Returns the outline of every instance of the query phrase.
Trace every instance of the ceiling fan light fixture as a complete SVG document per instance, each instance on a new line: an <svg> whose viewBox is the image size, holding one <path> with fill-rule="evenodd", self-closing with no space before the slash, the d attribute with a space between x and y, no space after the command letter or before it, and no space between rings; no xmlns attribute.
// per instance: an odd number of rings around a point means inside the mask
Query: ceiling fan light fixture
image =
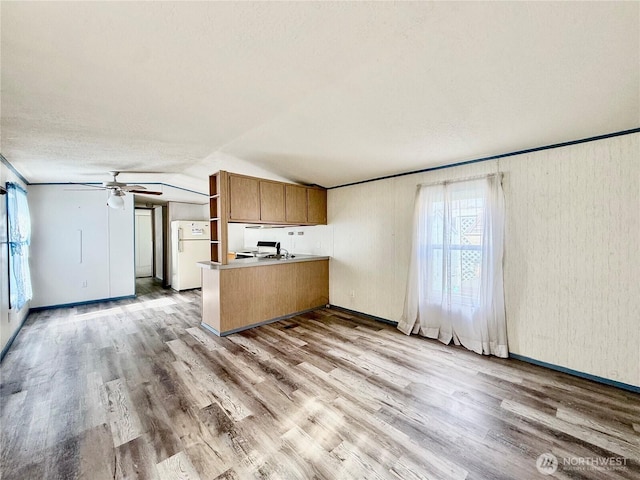
<svg viewBox="0 0 640 480"><path fill-rule="evenodd" d="M124 209L124 193L120 191L113 191L108 198L107 203L108 206L113 209Z"/></svg>

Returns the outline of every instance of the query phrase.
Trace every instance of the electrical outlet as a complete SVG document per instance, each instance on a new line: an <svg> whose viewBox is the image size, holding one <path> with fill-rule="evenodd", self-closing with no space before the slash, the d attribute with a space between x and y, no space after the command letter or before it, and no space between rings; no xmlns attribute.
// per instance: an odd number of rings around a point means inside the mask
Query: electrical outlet
<svg viewBox="0 0 640 480"><path fill-rule="evenodd" d="M296 233L300 236L304 235L304 231L299 231Z"/></svg>
<svg viewBox="0 0 640 480"><path fill-rule="evenodd" d="M351 290L350 295L351 298L354 299L355 299L355 290Z"/></svg>
<svg viewBox="0 0 640 480"><path fill-rule="evenodd" d="M87 280L83 280L81 283L81 288L87 288L88 284Z"/></svg>
<svg viewBox="0 0 640 480"><path fill-rule="evenodd" d="M290 231L286 233L290 236L293 236L294 234L294 232L292 231Z"/></svg>

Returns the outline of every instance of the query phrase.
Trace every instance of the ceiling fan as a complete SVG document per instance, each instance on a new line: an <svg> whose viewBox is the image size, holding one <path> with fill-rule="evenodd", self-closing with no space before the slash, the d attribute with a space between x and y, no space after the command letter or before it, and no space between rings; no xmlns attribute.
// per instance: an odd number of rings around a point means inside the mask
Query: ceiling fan
<svg viewBox="0 0 640 480"><path fill-rule="evenodd" d="M124 204L123 196L127 193L141 194L148 195L162 195L162 191L153 191L147 190L145 186L139 185L129 184L117 181L117 176L122 172L116 171L110 171L109 174L113 176L113 181L102 182L101 186L90 184L78 184L97 189L106 190L111 191L107 201L107 205L112 208L117 209L123 208ZM126 172L130 174L135 172Z"/></svg>

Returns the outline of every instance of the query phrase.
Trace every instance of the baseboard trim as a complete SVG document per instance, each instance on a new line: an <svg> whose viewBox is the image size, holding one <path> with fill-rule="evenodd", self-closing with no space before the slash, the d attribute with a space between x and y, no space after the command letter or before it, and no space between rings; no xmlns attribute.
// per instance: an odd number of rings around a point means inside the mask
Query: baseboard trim
<svg viewBox="0 0 640 480"><path fill-rule="evenodd" d="M571 375L599 383L615 387L635 393L640 393L640 386L636 386L616 381L568 368L516 354L510 353L509 358L521 361Z"/></svg>
<svg viewBox="0 0 640 480"><path fill-rule="evenodd" d="M29 310L21 322L19 326L12 335L9 339L6 345L5 345L0 353L0 361L1 363L5 356L8 352L14 341L32 312L32 309Z"/></svg>
<svg viewBox="0 0 640 480"><path fill-rule="evenodd" d="M101 299L91 300L79 302L74 302L65 304L61 304L46 306L34 307L30 309L30 312L36 312L54 309L75 307L79 306L90 305L98 303L111 302L115 301L131 299L135 299L137 295L129 295L127 296L113 297Z"/></svg>
<svg viewBox="0 0 640 480"><path fill-rule="evenodd" d="M277 322L283 320L289 319L298 315L314 311L325 307L323 306L319 306L308 309L267 320L242 327L221 332L217 330L209 325L202 322L200 325L207 330L217 336L222 337L226 336L246 330L258 327Z"/></svg>
<svg viewBox="0 0 640 480"><path fill-rule="evenodd" d="M201 322L200 326L211 333L212 333L215 335L221 337L220 332L209 325L204 323L205 322Z"/></svg>
<svg viewBox="0 0 640 480"><path fill-rule="evenodd" d="M399 322L397 322L380 317L375 316L357 311L349 309L339 306L331 304L330 307L332 309L359 316L376 321L388 324L393 326L397 326Z"/></svg>

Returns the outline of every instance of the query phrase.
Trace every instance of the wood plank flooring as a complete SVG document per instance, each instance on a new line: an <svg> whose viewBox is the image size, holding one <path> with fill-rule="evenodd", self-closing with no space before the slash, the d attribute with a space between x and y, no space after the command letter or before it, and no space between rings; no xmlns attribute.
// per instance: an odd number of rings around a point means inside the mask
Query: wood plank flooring
<svg viewBox="0 0 640 480"><path fill-rule="evenodd" d="M538 456L547 452L555 454L560 465L551 478L601 479L640 479L640 396L513 360L489 358L420 338L405 336L392 327L328 308L220 339L200 329L200 291L178 293L161 289L142 279L137 299L33 313L0 366L1 436L1 478L6 479L205 479L548 479L535 468ZM618 459L615 468L593 465L613 457Z"/></svg>

